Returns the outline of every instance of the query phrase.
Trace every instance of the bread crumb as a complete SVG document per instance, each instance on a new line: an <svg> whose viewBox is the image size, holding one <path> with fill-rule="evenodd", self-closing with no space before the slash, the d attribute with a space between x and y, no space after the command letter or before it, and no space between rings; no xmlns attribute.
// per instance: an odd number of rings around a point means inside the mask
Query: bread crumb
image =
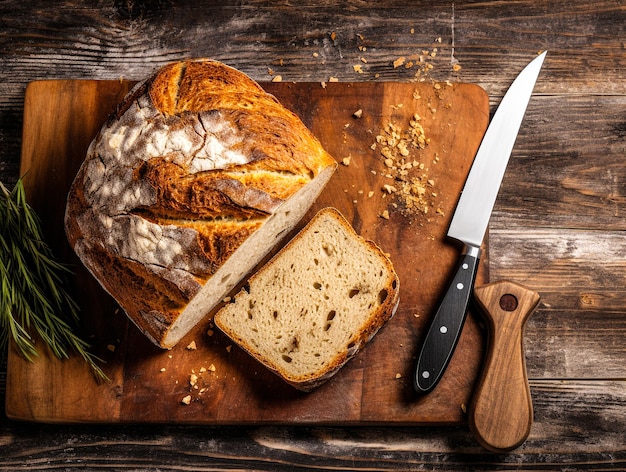
<svg viewBox="0 0 626 472"><path fill-rule="evenodd" d="M232 345L230 345L226 347L226 351L229 353L230 353L232 349Z"/></svg>
<svg viewBox="0 0 626 472"><path fill-rule="evenodd" d="M207 331L207 335L209 336L213 336L214 334L214 330L212 329L208 329Z"/></svg>
<svg viewBox="0 0 626 472"><path fill-rule="evenodd" d="M357 119L362 117L363 112L362 109L358 109L360 110L355 111L352 116Z"/></svg>
<svg viewBox="0 0 626 472"><path fill-rule="evenodd" d="M395 378L397 379L399 379L403 376L399 373L396 373Z"/></svg>
<svg viewBox="0 0 626 472"><path fill-rule="evenodd" d="M345 166L349 166L351 159L351 155L344 158L343 157L342 164Z"/></svg>
<svg viewBox="0 0 626 472"><path fill-rule="evenodd" d="M281 75L277 75L272 78L271 82L282 82L282 77Z"/></svg>
<svg viewBox="0 0 626 472"><path fill-rule="evenodd" d="M191 402L191 395L186 395L181 401L182 404L189 405Z"/></svg>
<svg viewBox="0 0 626 472"><path fill-rule="evenodd" d="M380 216L385 219L388 220L389 220L389 212L388 210L384 210Z"/></svg>
<svg viewBox="0 0 626 472"><path fill-rule="evenodd" d="M467 413L467 408L465 404L463 403L462 402L460 406L463 413Z"/></svg>
<svg viewBox="0 0 626 472"><path fill-rule="evenodd" d="M422 118L418 113L414 113L408 120L407 124L388 122L376 137L371 149L380 153L382 163L387 171L383 176L395 182L383 186L382 198L393 195L396 199L389 204L394 208L399 209L404 216L411 217L428 214L434 208L438 208L436 200L439 193L436 188L435 182L428 174L429 170L424 163L419 161L419 154L428 146L430 142L421 123ZM417 89L412 96L416 100L421 98ZM391 106L395 109L401 108L402 104ZM436 109L428 104L431 111L436 113ZM436 153L434 158L439 160Z"/></svg>
<svg viewBox="0 0 626 472"><path fill-rule="evenodd" d="M353 68L354 72L361 74L363 74L362 66L359 64L355 64L357 65L353 65Z"/></svg>
<svg viewBox="0 0 626 472"><path fill-rule="evenodd" d="M111 352L115 352L116 348L115 345L111 344L109 344L106 346L109 351Z"/></svg>
<svg viewBox="0 0 626 472"><path fill-rule="evenodd" d="M191 387L195 387L197 383L198 379L198 377L196 374L192 373L189 378L189 383Z"/></svg>
<svg viewBox="0 0 626 472"><path fill-rule="evenodd" d="M394 61L393 62L393 67L394 69L399 67L403 65L405 62L405 57L400 57Z"/></svg>
<svg viewBox="0 0 626 472"><path fill-rule="evenodd" d="M329 82L339 82L339 79L335 77L331 77L333 76L329 77Z"/></svg>
<svg viewBox="0 0 626 472"><path fill-rule="evenodd" d="M196 350L197 348L196 343L197 342L193 341L187 345L186 349L189 350Z"/></svg>
<svg viewBox="0 0 626 472"><path fill-rule="evenodd" d="M319 57L319 54L316 52L315 52L311 55L314 55L312 56L316 58Z"/></svg>
<svg viewBox="0 0 626 472"><path fill-rule="evenodd" d="M160 372L165 372L166 370L166 368L164 367L160 369Z"/></svg>
<svg viewBox="0 0 626 472"><path fill-rule="evenodd" d="M214 372L216 371L216 368L214 364L211 364L208 368L209 371Z"/></svg>

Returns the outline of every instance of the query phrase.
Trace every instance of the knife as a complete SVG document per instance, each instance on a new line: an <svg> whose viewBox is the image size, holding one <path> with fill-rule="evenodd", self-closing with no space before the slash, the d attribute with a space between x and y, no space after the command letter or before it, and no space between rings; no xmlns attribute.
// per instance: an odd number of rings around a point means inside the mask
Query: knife
<svg viewBox="0 0 626 472"><path fill-rule="evenodd" d="M479 262L481 246L506 167L535 84L547 52L543 52L527 65L513 82L503 98L481 142L446 235L463 243L464 247L458 267L432 320L417 360L413 382L416 392L425 394L433 390L441 378L452 356L461 332L466 316L468 303L473 287Z"/></svg>
<svg viewBox="0 0 626 472"><path fill-rule="evenodd" d="M482 370L478 378L468 411L468 424L478 442L491 452L505 452L514 449L523 443L529 435L533 419L533 409L525 362L523 340L525 324L541 300L539 294L521 285L508 281L499 281L474 289L474 299L481 310L487 327L487 343Z"/></svg>

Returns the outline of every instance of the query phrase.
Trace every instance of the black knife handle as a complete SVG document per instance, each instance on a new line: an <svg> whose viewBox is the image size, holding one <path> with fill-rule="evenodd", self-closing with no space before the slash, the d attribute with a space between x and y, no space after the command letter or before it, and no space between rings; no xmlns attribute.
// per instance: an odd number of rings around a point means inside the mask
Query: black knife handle
<svg viewBox="0 0 626 472"><path fill-rule="evenodd" d="M440 304L430 326L418 358L414 378L414 387L416 392L424 394L430 392L437 384L441 378L451 358L459 338L466 317L469 298L473 288L480 255L480 249L470 246L466 246L458 267L445 295Z"/></svg>

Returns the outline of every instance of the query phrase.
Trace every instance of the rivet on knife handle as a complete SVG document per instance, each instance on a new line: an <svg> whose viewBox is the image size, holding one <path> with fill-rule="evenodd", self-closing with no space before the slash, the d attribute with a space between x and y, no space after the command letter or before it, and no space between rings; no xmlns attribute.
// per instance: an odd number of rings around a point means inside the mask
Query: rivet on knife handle
<svg viewBox="0 0 626 472"><path fill-rule="evenodd" d="M478 441L486 448L494 452L502 452L514 449L523 443L529 435L533 417L532 401L526 371L523 343L523 327L540 300L539 294L518 284L506 281L500 281L474 289L474 298L482 311L488 328L487 345L482 371L478 380L468 412L469 427Z"/></svg>
<svg viewBox="0 0 626 472"><path fill-rule="evenodd" d="M432 321L423 344L417 363L414 375L414 388L419 393L428 393L437 385L449 362L459 338L466 317L468 301L473 289L480 253L478 248L467 246L462 257L457 270L446 292Z"/></svg>

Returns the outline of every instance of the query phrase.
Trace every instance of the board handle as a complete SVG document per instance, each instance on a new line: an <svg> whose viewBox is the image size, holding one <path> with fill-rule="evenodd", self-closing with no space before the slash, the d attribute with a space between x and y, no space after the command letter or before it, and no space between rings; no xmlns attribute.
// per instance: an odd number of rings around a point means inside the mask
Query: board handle
<svg viewBox="0 0 626 472"><path fill-rule="evenodd" d="M520 285L509 281L500 281L474 289L474 297L483 314L488 330L486 351L482 369L468 411L468 420L470 429L481 445L490 451L497 452L509 451L521 445L529 435L533 419L533 409L526 369L523 342L523 333L526 322L536 307L540 299L539 294Z"/></svg>

